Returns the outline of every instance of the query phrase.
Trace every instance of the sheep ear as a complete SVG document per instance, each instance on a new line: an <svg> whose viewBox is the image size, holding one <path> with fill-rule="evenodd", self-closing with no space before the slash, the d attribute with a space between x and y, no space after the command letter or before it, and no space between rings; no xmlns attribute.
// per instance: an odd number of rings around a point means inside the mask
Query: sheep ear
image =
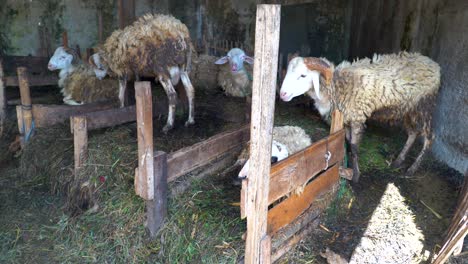
<svg viewBox="0 0 468 264"><path fill-rule="evenodd" d="M252 65L253 63L254 65L254 58L253 57L245 56L244 61L247 62L247 63Z"/></svg>
<svg viewBox="0 0 468 264"><path fill-rule="evenodd" d="M311 71L312 80L314 88L314 90L318 100L321 100L320 91L320 73L317 71Z"/></svg>
<svg viewBox="0 0 468 264"><path fill-rule="evenodd" d="M226 57L223 57L219 59L214 63L220 65L223 64L224 64L228 62L228 56L224 56Z"/></svg>

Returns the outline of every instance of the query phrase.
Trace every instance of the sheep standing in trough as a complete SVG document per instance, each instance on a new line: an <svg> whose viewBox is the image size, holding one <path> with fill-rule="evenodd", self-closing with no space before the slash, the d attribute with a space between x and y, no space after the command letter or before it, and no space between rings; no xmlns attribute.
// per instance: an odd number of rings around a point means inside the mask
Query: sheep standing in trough
<svg viewBox="0 0 468 264"><path fill-rule="evenodd" d="M312 144L312 142L310 138L302 128L295 126L279 126L273 128L272 155L272 163L280 161L286 158L290 155L294 154L306 148ZM243 166L241 170L238 175L239 179L243 179L248 176L249 164L249 152L250 148L248 144L239 156L234 166Z"/></svg>
<svg viewBox="0 0 468 264"><path fill-rule="evenodd" d="M246 97L251 95L252 89L252 67L245 68L244 63L245 62L251 65L254 63L254 58L247 56L243 50L238 48L234 48L229 51L227 55L217 60L215 64L221 65L229 63L229 67L221 67L221 68L218 74L218 83L223 89L227 95L237 97Z"/></svg>
<svg viewBox="0 0 468 264"><path fill-rule="evenodd" d="M102 101L117 99L118 85L117 81L110 79L100 80L96 77L92 68L82 63L75 51L73 49L62 47L58 47L49 61L48 65L48 69L52 71L60 69L58 85L61 89L64 103L70 105L78 105Z"/></svg>
<svg viewBox="0 0 468 264"><path fill-rule="evenodd" d="M365 125L365 121L369 118L382 122L387 122L391 124L402 123L408 134L408 139L397 159L393 162L393 166L400 167L417 136L422 136L424 140L423 147L413 164L409 168L407 173L412 174L418 169L424 155L430 147L433 139L432 126L432 110L434 109L436 96L440 85L440 66L429 58L416 53L402 52L398 54L380 55L374 55L373 59L362 59L352 63L344 62L336 67L326 59L320 58L307 58L297 57L289 63L288 70L280 92L281 99L286 102L299 95L306 93L314 99L316 107L322 116L327 119L332 110L339 109L344 114L344 123L347 130L347 139L351 146L351 154L353 170L353 181L357 182L360 175L358 164L358 148Z"/></svg>
<svg viewBox="0 0 468 264"><path fill-rule="evenodd" d="M189 105L189 117L185 124L187 126L194 123L194 90L188 74L191 64L192 45L188 29L182 22L170 15L156 15L146 14L131 25L121 30L114 31L112 34L90 59L98 78L103 78L106 74L115 75L119 78L119 97L122 107L124 103L124 98L127 81L133 78L137 80L142 76L154 76L162 85L169 99L169 107L167 123L163 129L165 133L173 127L177 96L174 86L181 80L187 94Z"/></svg>

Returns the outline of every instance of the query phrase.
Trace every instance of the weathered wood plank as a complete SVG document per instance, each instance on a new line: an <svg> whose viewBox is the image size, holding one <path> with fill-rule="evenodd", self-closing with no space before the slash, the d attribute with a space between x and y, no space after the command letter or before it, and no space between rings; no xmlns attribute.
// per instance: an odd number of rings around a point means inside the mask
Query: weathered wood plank
<svg viewBox="0 0 468 264"><path fill-rule="evenodd" d="M135 0L119 0L118 3L118 14L119 28L122 29L127 26L131 24L132 24L135 19Z"/></svg>
<svg viewBox="0 0 468 264"><path fill-rule="evenodd" d="M154 157L154 199L146 201L147 211L147 227L149 231L151 238L155 238L167 215L167 195L168 191L167 182L167 153L160 151L156 151Z"/></svg>
<svg viewBox="0 0 468 264"><path fill-rule="evenodd" d="M23 117L22 124L24 126L19 128L21 132L21 141L23 146L29 139L33 132L33 116L31 104L31 100L27 69L24 67L20 67L16 69L20 87L21 104L22 110L22 119Z"/></svg>
<svg viewBox="0 0 468 264"><path fill-rule="evenodd" d="M171 182L175 180L179 177L187 173L205 165L217 158L221 156L228 151L248 141L249 137L249 126L247 125L239 129L222 133L214 136L204 141L179 150L168 155L168 182Z"/></svg>
<svg viewBox="0 0 468 264"><path fill-rule="evenodd" d="M69 47L68 40L68 36L67 31L63 31L65 32L62 32L62 45L64 48L68 48Z"/></svg>
<svg viewBox="0 0 468 264"><path fill-rule="evenodd" d="M49 75L39 76L33 75L29 77L30 86L42 86L57 85L58 81L58 77L54 75ZM6 87L18 87L19 85L18 78L15 76L8 76L4 78Z"/></svg>
<svg viewBox="0 0 468 264"><path fill-rule="evenodd" d="M271 248L262 247L262 239L266 236L267 226L268 201L271 152L272 133L274 116L277 68L279 47L279 38L281 14L281 5L258 5L257 10L255 44L255 59L253 77L251 127L250 160L250 165L249 169L250 173L248 184L246 212L247 216L247 232L245 260L246 263L261 263L262 260L266 261L262 256L270 255Z"/></svg>
<svg viewBox="0 0 468 264"><path fill-rule="evenodd" d="M150 82L135 82L135 83L137 126L138 148L138 166L135 178L135 188L136 194L146 200L150 200L154 199L154 165L153 136L152 101L151 86Z"/></svg>
<svg viewBox="0 0 468 264"><path fill-rule="evenodd" d="M83 115L87 120L88 125L87 127L88 131L103 128L110 127L136 121L136 106L129 106L127 107L110 109L101 111L87 113ZM73 132L73 126L72 128L72 134Z"/></svg>
<svg viewBox="0 0 468 264"><path fill-rule="evenodd" d="M27 67L31 77L37 74L41 74L48 73L47 66L49 59L48 57L34 56L2 56L5 75L11 75L16 74L16 69L19 67ZM56 75L55 73L50 75Z"/></svg>
<svg viewBox="0 0 468 264"><path fill-rule="evenodd" d="M87 121L86 117L82 116L75 116L71 118L71 122L73 127L74 141L74 164L75 176L80 172L79 171L83 166L88 156L88 136Z"/></svg>
<svg viewBox="0 0 468 264"><path fill-rule="evenodd" d="M298 187L303 185L316 175L325 169L326 165L325 154L330 150L331 157L328 163L329 167L343 160L344 154L344 143L345 133L342 129L341 131L319 141L307 148L274 165L271 170L270 183L270 189L268 202L271 204L280 198L292 192Z"/></svg>
<svg viewBox="0 0 468 264"><path fill-rule="evenodd" d="M6 102L5 91L4 78L3 65L3 61L1 57L0 58L0 137L2 136L4 127L4 123L6 116Z"/></svg>
<svg viewBox="0 0 468 264"><path fill-rule="evenodd" d="M268 234L271 235L275 234L276 232L290 223L304 212L312 203L318 195L327 191L334 186L339 179L338 171L339 165L337 164L322 174L320 175L305 187L303 193L300 195L293 195L288 198L268 211Z"/></svg>
<svg viewBox="0 0 468 264"><path fill-rule="evenodd" d="M331 121L330 134L336 133L337 132L342 129L343 129L344 123L344 118L343 114L339 111L338 110L334 110L332 113L331 117Z"/></svg>
<svg viewBox="0 0 468 264"><path fill-rule="evenodd" d="M36 104L32 105L32 109L33 115L35 119L35 123L36 127L48 127L56 124L63 123L69 120L72 115L80 115L91 112L99 111L112 108L116 106L116 104L111 102L105 102L101 103L96 103L76 106L64 105L46 105Z"/></svg>

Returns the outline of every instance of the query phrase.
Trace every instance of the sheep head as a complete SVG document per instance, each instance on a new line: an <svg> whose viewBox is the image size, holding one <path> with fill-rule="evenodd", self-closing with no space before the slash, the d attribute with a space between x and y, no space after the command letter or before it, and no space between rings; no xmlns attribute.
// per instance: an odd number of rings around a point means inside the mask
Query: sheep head
<svg viewBox="0 0 468 264"><path fill-rule="evenodd" d="M272 142L271 161L272 164L282 160L288 157L289 153L287 148L285 145L273 140ZM243 179L247 178L249 169L249 160L247 160L240 172L239 171L238 177Z"/></svg>
<svg viewBox="0 0 468 264"><path fill-rule="evenodd" d="M107 75L108 71L107 63L105 63L105 60L98 54L100 53L96 53L89 57L89 61L88 61L92 68L95 73L96 77L100 80L101 80Z"/></svg>
<svg viewBox="0 0 468 264"><path fill-rule="evenodd" d="M228 52L227 56L225 56L217 60L215 63L216 64L220 65L225 64L229 62L231 71L234 73L238 73L244 69L244 64L243 66L244 61L250 64L254 64L254 59L251 57L247 56L243 50L238 48L233 48Z"/></svg>
<svg viewBox="0 0 468 264"><path fill-rule="evenodd" d="M50 59L48 63L48 68L50 71L67 69L68 68L72 66L73 64L77 64L79 60L79 58L77 54L73 49L64 47L58 47L55 51L53 55Z"/></svg>
<svg viewBox="0 0 468 264"><path fill-rule="evenodd" d="M280 91L280 96L282 100L287 102L291 100L295 97L303 94L309 91L312 85L314 89L316 98L321 101L322 97L320 91L320 75L324 76L327 87L331 83L333 74L333 66L327 61L323 59L309 57L311 58L296 57L290 61L287 72Z"/></svg>

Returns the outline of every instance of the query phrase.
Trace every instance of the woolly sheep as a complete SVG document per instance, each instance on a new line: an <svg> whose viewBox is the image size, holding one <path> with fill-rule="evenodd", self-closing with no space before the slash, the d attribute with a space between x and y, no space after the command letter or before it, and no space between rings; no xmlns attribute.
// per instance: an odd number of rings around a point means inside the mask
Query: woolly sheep
<svg viewBox="0 0 468 264"><path fill-rule="evenodd" d="M424 155L430 147L433 139L432 126L432 111L435 105L435 100L440 84L440 66L428 57L415 53L402 52L398 54L380 55L374 55L373 59L363 59L350 63L345 61L336 67L324 58L307 58L297 57L291 61L279 95L283 101L289 101L294 97L306 93L314 99L316 108L324 118L328 118L331 111L337 109L343 113L345 125L347 129L347 139L350 143L353 168L353 181L357 182L360 175L358 164L358 148L364 129L366 119L371 118L381 122L396 123L402 123L408 134L408 139L397 159L393 162L393 166L400 167L417 136L421 135L424 139L423 148L414 162L406 172L412 175L418 168Z"/></svg>
<svg viewBox="0 0 468 264"><path fill-rule="evenodd" d="M95 102L115 99L117 98L118 84L116 80L107 79L103 80L99 80L95 75L92 69L88 66L83 64L73 49L62 47L58 47L49 61L48 65L48 69L52 71L60 69L58 85L61 89L64 103L71 105L77 105Z"/></svg>
<svg viewBox="0 0 468 264"><path fill-rule="evenodd" d="M227 55L217 60L215 64L221 65L229 63L229 67L221 67L218 74L218 83L223 89L227 95L237 97L243 97L250 96L252 91L252 68L243 66L245 62L251 65L254 63L254 58L247 56L243 50L238 48L232 48L227 54Z"/></svg>
<svg viewBox="0 0 468 264"><path fill-rule="evenodd" d="M306 148L312 144L312 142L310 138L302 128L295 126L279 126L273 128L272 156L272 163L283 160L289 156L289 155L294 154ZM239 156L235 164L236 165L244 165L238 175L239 178L245 178L248 176L249 162L249 147L246 147Z"/></svg>
<svg viewBox="0 0 468 264"><path fill-rule="evenodd" d="M132 78L139 80L139 76L154 76L162 85L169 99L169 107L167 123L163 129L165 133L173 127L177 95L174 87L181 79L189 100L189 115L185 125L194 124L194 90L188 74L191 66L191 54L193 49L188 29L181 21L169 15L147 14L122 30L116 30L112 34L90 59L98 78L102 78L107 74L116 75L119 79L119 99L123 107L127 80Z"/></svg>

